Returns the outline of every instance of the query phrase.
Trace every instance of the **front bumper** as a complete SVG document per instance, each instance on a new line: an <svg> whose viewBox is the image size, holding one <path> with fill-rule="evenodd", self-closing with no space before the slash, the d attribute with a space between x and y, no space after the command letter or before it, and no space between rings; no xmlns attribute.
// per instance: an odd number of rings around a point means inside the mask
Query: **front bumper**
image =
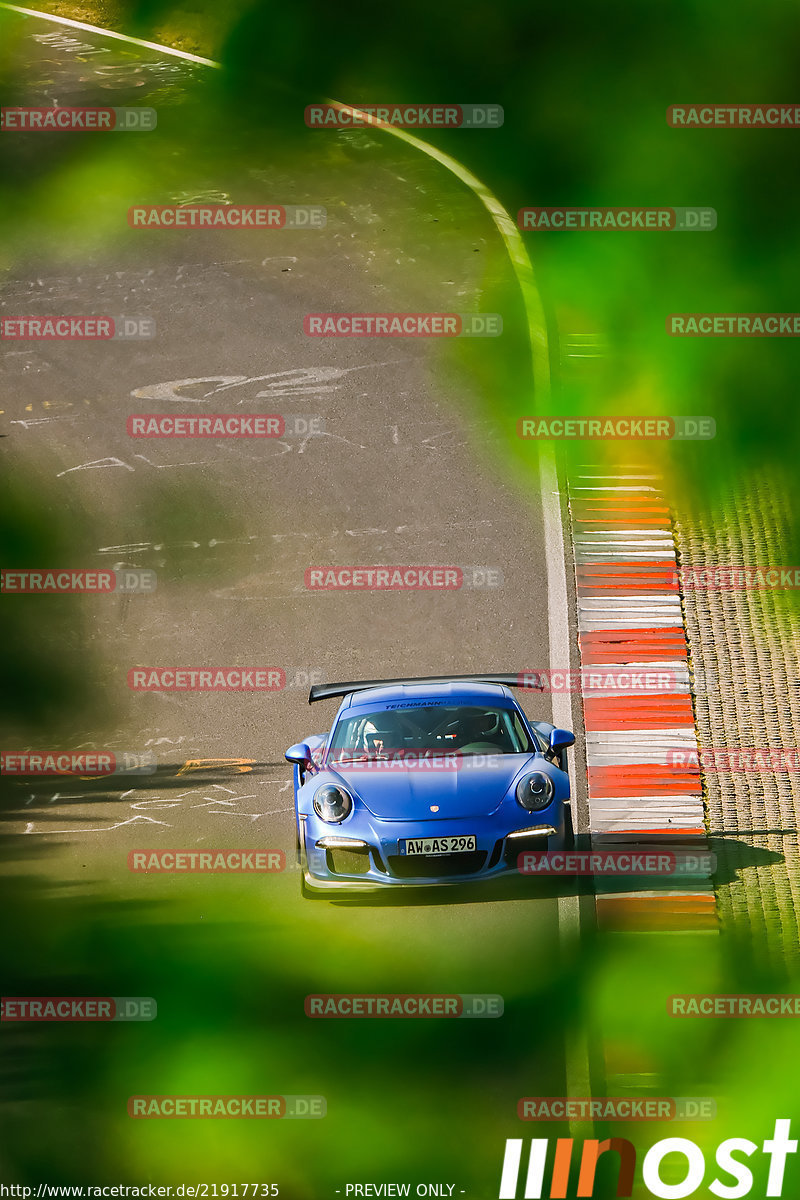
<svg viewBox="0 0 800 1200"><path fill-rule="evenodd" d="M315 889L362 891L395 886L439 886L473 882L517 873L517 857L526 851L562 848L564 843L565 815L563 802L557 802L540 814L524 814L518 828L503 829L485 819L465 818L457 821L413 823L383 823L377 829L372 822L358 823L358 827L346 828L327 825L313 816L300 817L299 826L301 866L308 886ZM477 849L454 854L408 855L401 852L401 841L445 835L475 835ZM387 826L398 824L400 830L387 832Z"/></svg>

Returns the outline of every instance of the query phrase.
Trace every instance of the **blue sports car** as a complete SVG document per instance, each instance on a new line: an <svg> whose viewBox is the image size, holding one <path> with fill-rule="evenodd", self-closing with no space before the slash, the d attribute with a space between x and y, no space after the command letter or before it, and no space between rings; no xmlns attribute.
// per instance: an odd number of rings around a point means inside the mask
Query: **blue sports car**
<svg viewBox="0 0 800 1200"><path fill-rule="evenodd" d="M544 722L529 722L508 687L532 685L517 675L489 674L317 685L310 690L309 703L343 696L332 730L290 747L284 757L293 765L298 852L304 895L331 889L362 890L384 886L462 883L516 872L518 856L525 851L563 848L570 836L568 779L563 756L575 735Z"/></svg>

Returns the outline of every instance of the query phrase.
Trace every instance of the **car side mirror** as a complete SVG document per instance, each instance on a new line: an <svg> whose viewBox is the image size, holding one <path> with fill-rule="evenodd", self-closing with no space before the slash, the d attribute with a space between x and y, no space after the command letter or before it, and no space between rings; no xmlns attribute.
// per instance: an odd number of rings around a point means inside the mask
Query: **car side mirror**
<svg viewBox="0 0 800 1200"><path fill-rule="evenodd" d="M551 733L549 740L550 751L556 754L561 754L559 753L575 744L575 737L572 732L562 729L555 728Z"/></svg>
<svg viewBox="0 0 800 1200"><path fill-rule="evenodd" d="M312 753L307 743L298 743L287 749L284 756L287 761L304 769L314 766Z"/></svg>

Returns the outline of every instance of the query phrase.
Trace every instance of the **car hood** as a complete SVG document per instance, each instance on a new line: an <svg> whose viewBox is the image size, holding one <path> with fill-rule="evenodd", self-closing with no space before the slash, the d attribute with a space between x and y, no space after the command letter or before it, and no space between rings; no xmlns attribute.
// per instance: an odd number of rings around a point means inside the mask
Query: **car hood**
<svg viewBox="0 0 800 1200"><path fill-rule="evenodd" d="M456 767L451 762L437 766L386 764L371 767L342 765L333 770L329 767L325 773L339 780L358 797L375 817L386 820L441 820L490 815L501 805L513 781L526 768L547 769L541 757L525 754L509 754L484 758L480 765L471 765L467 757ZM438 806L438 811L432 812L432 806Z"/></svg>

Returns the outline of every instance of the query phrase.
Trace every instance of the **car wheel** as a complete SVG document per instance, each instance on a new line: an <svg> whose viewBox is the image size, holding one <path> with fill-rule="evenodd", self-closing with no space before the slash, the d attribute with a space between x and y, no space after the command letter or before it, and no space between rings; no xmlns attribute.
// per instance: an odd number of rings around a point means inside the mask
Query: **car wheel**
<svg viewBox="0 0 800 1200"><path fill-rule="evenodd" d="M575 838L572 814L572 804L565 805L564 822L564 850L567 851L573 850L575 846Z"/></svg>

